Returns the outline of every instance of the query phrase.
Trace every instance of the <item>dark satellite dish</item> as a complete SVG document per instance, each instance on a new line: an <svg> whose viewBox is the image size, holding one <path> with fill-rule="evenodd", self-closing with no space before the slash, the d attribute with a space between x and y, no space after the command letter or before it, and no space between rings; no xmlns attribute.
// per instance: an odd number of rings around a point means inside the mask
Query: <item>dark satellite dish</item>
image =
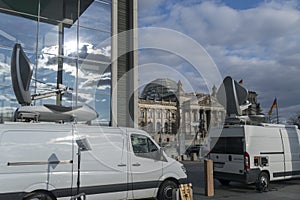
<svg viewBox="0 0 300 200"><path fill-rule="evenodd" d="M20 44L15 44L13 50L11 62L11 75L14 93L20 105L31 105L30 84L33 71L32 67Z"/></svg>
<svg viewBox="0 0 300 200"><path fill-rule="evenodd" d="M248 103L247 102L248 93L247 89L242 86L237 82L230 77L229 76L224 79L224 80L217 93L217 98L220 104L221 103L225 108L226 106L227 113L229 116L232 115L238 115L238 116L242 115L242 110L246 109L248 108L250 104Z"/></svg>
<svg viewBox="0 0 300 200"><path fill-rule="evenodd" d="M19 119L28 121L32 120L37 121L49 121L53 122L68 121L90 121L97 118L98 116L97 112L92 108L88 106L69 107L53 105L31 106L32 100L35 100L45 98L59 94L63 94L69 87L62 86L52 91L41 94L30 94L30 86L31 78L33 73L33 69L28 58L27 57L20 44L15 44L12 55L11 64L11 74L13 89L16 97L18 101L22 106L16 110L15 115L15 120Z"/></svg>

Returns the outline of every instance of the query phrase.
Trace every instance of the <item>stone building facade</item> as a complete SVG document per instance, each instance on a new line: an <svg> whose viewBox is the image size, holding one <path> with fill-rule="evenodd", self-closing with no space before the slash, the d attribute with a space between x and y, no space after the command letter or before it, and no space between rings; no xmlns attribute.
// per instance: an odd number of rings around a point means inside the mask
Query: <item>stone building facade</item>
<svg viewBox="0 0 300 200"><path fill-rule="evenodd" d="M148 132L159 143L163 146L174 144L178 144L180 139L179 134L183 135L185 145L187 146L191 144L199 144L204 142L211 125L215 126L222 125L225 114L224 108L219 104L218 104L215 96L216 92L216 88L213 88L213 94L185 93L182 88L182 85L180 81L177 83L168 79L157 79L146 86L138 102L138 127ZM167 95L161 94L163 90Z"/></svg>
<svg viewBox="0 0 300 200"><path fill-rule="evenodd" d="M197 94L194 98L184 101L181 105L180 111L181 109L181 121L182 133L185 134L185 140L195 144L206 143L205 139L209 130L209 128L217 126L222 126L225 118L225 112L224 107L217 103L216 97L211 95L205 94Z"/></svg>
<svg viewBox="0 0 300 200"><path fill-rule="evenodd" d="M160 143L167 143L176 141L177 127L177 114L176 116L177 111L176 102L167 101L163 101L147 100L139 99L138 109L139 111L138 115L139 127L144 130L151 134L156 141Z"/></svg>

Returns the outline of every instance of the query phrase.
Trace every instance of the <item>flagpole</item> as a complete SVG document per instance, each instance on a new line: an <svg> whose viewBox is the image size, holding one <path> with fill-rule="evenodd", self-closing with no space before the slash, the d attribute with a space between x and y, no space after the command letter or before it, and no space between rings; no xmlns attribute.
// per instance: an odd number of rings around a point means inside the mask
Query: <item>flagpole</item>
<svg viewBox="0 0 300 200"><path fill-rule="evenodd" d="M277 120L277 124L279 124L279 120L278 109L278 100L276 96L276 102L277 106L276 104L276 110Z"/></svg>

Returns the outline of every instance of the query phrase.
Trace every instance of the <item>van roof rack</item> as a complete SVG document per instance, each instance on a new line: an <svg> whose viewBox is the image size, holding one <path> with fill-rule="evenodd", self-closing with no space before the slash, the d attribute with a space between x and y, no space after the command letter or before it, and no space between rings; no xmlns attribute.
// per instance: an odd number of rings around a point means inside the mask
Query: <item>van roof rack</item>
<svg viewBox="0 0 300 200"><path fill-rule="evenodd" d="M265 116L263 115L250 115L248 116L235 116L227 117L225 120L224 125L253 125L262 126L262 124L265 120Z"/></svg>

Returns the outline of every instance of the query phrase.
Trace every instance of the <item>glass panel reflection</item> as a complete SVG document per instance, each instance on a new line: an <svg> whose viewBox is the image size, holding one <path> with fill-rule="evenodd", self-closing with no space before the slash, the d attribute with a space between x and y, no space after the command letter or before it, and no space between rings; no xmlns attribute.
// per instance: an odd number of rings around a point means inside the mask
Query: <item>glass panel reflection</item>
<svg viewBox="0 0 300 200"><path fill-rule="evenodd" d="M80 17L80 25L84 27L95 29L110 33L111 31L111 3L110 3L106 1L94 1L85 11ZM96 15L94 14L97 13Z"/></svg>
<svg viewBox="0 0 300 200"><path fill-rule="evenodd" d="M37 23L36 19L33 20L8 14L0 13L0 46L3 46L12 49L15 43L21 43L23 47L25 50L34 51L36 47L36 39Z"/></svg>
<svg viewBox="0 0 300 200"><path fill-rule="evenodd" d="M78 91L78 103L80 104L84 103L96 109L99 115L96 121L103 123L108 123L110 114L110 104L111 82L111 72L110 65L95 65L98 67L96 68L90 65L92 64L96 64L89 61L81 60L79 65L78 82L79 80Z"/></svg>
<svg viewBox="0 0 300 200"><path fill-rule="evenodd" d="M12 120L14 111L20 106L16 100L12 87L10 71L10 66L12 49L15 43L20 43L34 70L30 87L31 89L31 94L41 94L57 88L58 72L61 69L62 84L70 88L62 97L62 106L71 106L87 104L98 110L99 118L95 121L108 124L110 119L111 71L110 67L111 55L111 43L110 39L111 21L111 0L46 0L32 0L28 1L18 0L0 0L0 93L0 123ZM56 96L33 101L33 105L56 104Z"/></svg>
<svg viewBox="0 0 300 200"><path fill-rule="evenodd" d="M12 121L12 117L15 110L18 106L18 102L17 104L16 98L13 92L10 73L10 56L12 52L11 50L1 49L0 50L0 92L1 90L0 99L0 122L2 123L5 121Z"/></svg>

